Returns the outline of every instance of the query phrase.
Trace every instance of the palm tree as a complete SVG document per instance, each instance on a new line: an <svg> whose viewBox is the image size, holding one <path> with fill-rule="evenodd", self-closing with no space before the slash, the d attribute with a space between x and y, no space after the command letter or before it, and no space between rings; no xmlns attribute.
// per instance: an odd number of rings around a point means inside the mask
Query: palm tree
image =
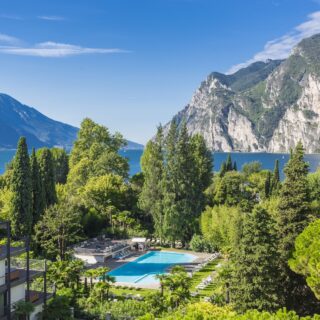
<svg viewBox="0 0 320 320"><path fill-rule="evenodd" d="M24 320L33 312L35 308L33 304L31 302L25 301L18 301L14 306L15 315L16 319L20 320Z"/></svg>
<svg viewBox="0 0 320 320"><path fill-rule="evenodd" d="M93 278L96 278L97 276L97 274L96 269L89 269L85 271L84 274L85 277L89 277L90 279L90 287L92 290L93 284Z"/></svg>
<svg viewBox="0 0 320 320"><path fill-rule="evenodd" d="M158 274L154 277L160 281L161 295L162 297L164 293L164 291L165 286L167 286L168 282L168 275L164 274Z"/></svg>

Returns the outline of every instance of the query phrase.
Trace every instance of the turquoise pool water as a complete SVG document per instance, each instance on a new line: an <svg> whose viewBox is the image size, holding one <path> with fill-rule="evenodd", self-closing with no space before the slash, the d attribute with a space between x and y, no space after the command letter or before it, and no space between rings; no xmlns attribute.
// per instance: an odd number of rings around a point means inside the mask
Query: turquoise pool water
<svg viewBox="0 0 320 320"><path fill-rule="evenodd" d="M115 277L117 282L121 282L141 284L155 284L159 281L154 277L158 274L164 274L169 267L176 264L184 263L188 263L193 261L197 258L194 255L161 251L152 251L140 257L135 260L124 265L108 273L110 275Z"/></svg>

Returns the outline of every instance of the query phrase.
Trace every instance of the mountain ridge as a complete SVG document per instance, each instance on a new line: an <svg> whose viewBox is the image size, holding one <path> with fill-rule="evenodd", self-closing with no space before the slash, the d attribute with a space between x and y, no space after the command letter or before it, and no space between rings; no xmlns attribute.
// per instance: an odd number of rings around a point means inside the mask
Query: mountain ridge
<svg viewBox="0 0 320 320"><path fill-rule="evenodd" d="M34 108L21 103L17 100L9 95L4 93L0 93L0 149L2 150L15 149L20 136L25 136L28 142L29 147L33 147L37 148L42 147L60 147L69 150L72 148L73 143L76 139L79 128L70 125L62 122L51 119ZM137 143L127 140L127 146L123 149L141 149L144 147Z"/></svg>
<svg viewBox="0 0 320 320"><path fill-rule="evenodd" d="M283 60L268 60L264 62L256 62L229 75L216 72L211 72L195 92L187 106L173 117L179 126L184 121L190 134L201 133L204 137L208 146L212 151L273 152L288 152L301 139L308 153L320 152L320 128L319 124L320 114L320 34L302 40L294 49L290 56ZM164 127L167 131L170 122Z"/></svg>

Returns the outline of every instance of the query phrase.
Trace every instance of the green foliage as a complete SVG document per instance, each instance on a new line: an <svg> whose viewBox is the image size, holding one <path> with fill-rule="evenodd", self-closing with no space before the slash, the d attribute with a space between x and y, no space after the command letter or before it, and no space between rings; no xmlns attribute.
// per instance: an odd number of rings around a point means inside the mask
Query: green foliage
<svg viewBox="0 0 320 320"><path fill-rule="evenodd" d="M20 319L26 319L27 316L31 316L29 315L34 311L35 307L34 306L31 302L25 301L19 300L21 301L16 302L13 307L15 315L15 319L19 320Z"/></svg>
<svg viewBox="0 0 320 320"><path fill-rule="evenodd" d="M237 207L219 206L212 207L214 208L207 207L205 211L201 215L200 223L201 231L206 241L210 246L211 248L225 252L229 251L236 247L241 236L241 234L243 215L242 213Z"/></svg>
<svg viewBox="0 0 320 320"><path fill-rule="evenodd" d="M37 155L40 171L41 178L42 182L41 183L43 190L45 202L45 206L46 208L56 203L57 199L56 191L55 186L55 181L54 164L52 154L49 148L42 148L37 151Z"/></svg>
<svg viewBox="0 0 320 320"><path fill-rule="evenodd" d="M257 206L252 213L246 215L243 225L243 230L239 248L235 252L233 259L234 270L232 278L232 288L231 292L232 300L239 311L244 312L249 309L256 309L260 311L271 311L275 310L279 307L277 294L279 284L277 276L278 275L277 264L278 257L277 252L277 243L274 230L274 222L266 210Z"/></svg>
<svg viewBox="0 0 320 320"><path fill-rule="evenodd" d="M281 303L289 308L299 310L302 312L308 308L307 301L311 305L314 301L312 294L307 286L303 277L290 270L288 263L291 253L294 248L294 243L296 238L303 230L307 225L311 215L310 204L310 196L307 178L309 165L304 160L304 150L302 144L299 142L295 149L291 154L291 157L284 170L286 177L280 192L280 196L277 221L277 232L279 239L279 244L278 248L279 254L279 260L281 291ZM304 306L301 306L300 301L305 301Z"/></svg>
<svg viewBox="0 0 320 320"><path fill-rule="evenodd" d="M242 171L246 177L250 176L251 174L260 172L262 169L262 164L258 161L252 161L254 162L247 163L243 165L242 170Z"/></svg>
<svg viewBox="0 0 320 320"><path fill-rule="evenodd" d="M47 305L44 308L43 315L43 319L50 320L71 320L70 299L67 297L62 295L58 295L48 301Z"/></svg>
<svg viewBox="0 0 320 320"><path fill-rule="evenodd" d="M195 234L194 234L190 242L190 247L192 251L198 252L202 252L206 251L211 249L209 247L208 249L208 244L201 235Z"/></svg>
<svg viewBox="0 0 320 320"><path fill-rule="evenodd" d="M31 170L32 187L33 213L33 225L37 223L44 210L46 205L45 198L44 189L42 184L42 180L39 166L35 152L33 148L30 160Z"/></svg>
<svg viewBox="0 0 320 320"><path fill-rule="evenodd" d="M85 185L89 178L95 177L112 173L126 178L128 175L128 159L121 157L118 153L119 149L125 145L125 141L121 135L117 133L113 135L111 135L106 127L96 124L91 119L85 118L81 124L77 139L74 144L70 157L70 172L68 176L68 183L73 190Z"/></svg>
<svg viewBox="0 0 320 320"><path fill-rule="evenodd" d="M162 130L160 126L155 140L148 143L142 158L141 162L144 179L144 183L139 200L140 207L144 210L146 214L151 214L154 223L155 235L161 239L171 243L173 246L178 239L184 244L190 241L194 233L198 231L198 218L205 205L206 199L204 193L205 189L209 186L212 174L212 158L203 138L197 135L192 137L188 135L185 123L179 129L173 120L170 129L164 140Z"/></svg>
<svg viewBox="0 0 320 320"><path fill-rule="evenodd" d="M293 271L306 277L307 284L312 290L317 298L320 300L320 220L316 220L309 225L296 239L295 244L295 249L293 253L293 257L289 261L289 266Z"/></svg>
<svg viewBox="0 0 320 320"><path fill-rule="evenodd" d="M55 285L58 290L71 289L75 290L78 285L80 281L80 278L82 274L84 269L84 265L83 261L79 260L64 260L58 259L57 261L50 263L47 274L48 282Z"/></svg>
<svg viewBox="0 0 320 320"><path fill-rule="evenodd" d="M16 236L25 236L31 234L32 220L32 183L31 176L30 163L27 144L26 139L23 137L19 139L17 151L13 163L11 186L11 189L13 193L12 202L12 211L10 217L12 229L12 233Z"/></svg>
<svg viewBox="0 0 320 320"><path fill-rule="evenodd" d="M64 149L58 148L52 148L51 151L54 165L55 183L64 184L66 183L69 170L69 159L68 155Z"/></svg>
<svg viewBox="0 0 320 320"><path fill-rule="evenodd" d="M157 132L156 140L148 142L141 158L141 166L144 178L144 182L142 188L139 198L139 205L146 213L151 215L154 225L154 233L158 238L159 236L161 243L164 237L163 222L164 218L163 201L164 194L163 193L163 175L164 167L163 160L164 162L163 149L163 138L162 127L160 126Z"/></svg>
<svg viewBox="0 0 320 320"><path fill-rule="evenodd" d="M70 203L66 202L60 204L56 204L46 209L39 222L35 226L35 233L34 237L36 242L40 247L46 257L53 259L58 256L63 260L65 259L68 246L80 240L81 236L82 227L80 224L80 215L76 207Z"/></svg>

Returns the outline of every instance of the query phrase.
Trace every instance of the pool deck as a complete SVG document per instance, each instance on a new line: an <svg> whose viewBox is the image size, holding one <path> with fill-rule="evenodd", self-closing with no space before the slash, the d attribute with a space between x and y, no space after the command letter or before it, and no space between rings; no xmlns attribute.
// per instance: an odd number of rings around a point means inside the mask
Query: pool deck
<svg viewBox="0 0 320 320"><path fill-rule="evenodd" d="M212 255L208 253L200 253L186 250L174 249L169 248L161 250L162 251L172 252L179 253L186 253L191 254L197 257L194 261L186 263L179 263L174 265L181 265L186 267L186 272L190 271L192 267L201 263L202 263ZM110 271L114 270L120 267L125 264L133 261L139 257L151 251L160 251L160 250L148 249L150 250L144 251L134 252L126 258L119 260L111 259L107 261L104 265L111 269ZM123 286L139 288L152 289L157 289L160 287L159 283L144 284L140 283L133 283L117 282L113 285L118 286Z"/></svg>

